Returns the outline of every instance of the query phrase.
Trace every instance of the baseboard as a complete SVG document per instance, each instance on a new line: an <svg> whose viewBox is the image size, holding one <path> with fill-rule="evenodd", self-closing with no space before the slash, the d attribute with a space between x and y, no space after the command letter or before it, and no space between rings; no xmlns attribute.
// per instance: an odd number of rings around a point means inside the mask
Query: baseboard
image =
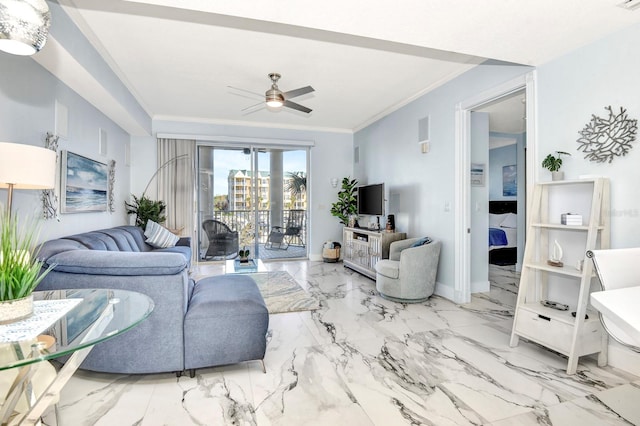
<svg viewBox="0 0 640 426"><path fill-rule="evenodd" d="M455 299L454 288L451 286L445 285L441 283L437 282L436 283L434 294L435 294L442 297L452 301L456 300Z"/></svg>
<svg viewBox="0 0 640 426"><path fill-rule="evenodd" d="M488 292L490 289L490 282L488 281L480 281L478 282L472 282L470 286L470 289L471 293Z"/></svg>
<svg viewBox="0 0 640 426"><path fill-rule="evenodd" d="M323 261L323 258L321 253L313 254L315 253L309 253L309 260L312 261Z"/></svg>
<svg viewBox="0 0 640 426"><path fill-rule="evenodd" d="M640 354L626 348L615 342L610 342L608 348L608 364L613 367L620 369L640 377Z"/></svg>

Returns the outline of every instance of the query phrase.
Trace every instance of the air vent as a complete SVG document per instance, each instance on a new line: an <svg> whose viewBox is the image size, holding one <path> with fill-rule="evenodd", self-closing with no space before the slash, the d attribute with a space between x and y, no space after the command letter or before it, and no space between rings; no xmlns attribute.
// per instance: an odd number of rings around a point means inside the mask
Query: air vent
<svg viewBox="0 0 640 426"><path fill-rule="evenodd" d="M627 0L617 5L620 7L630 10L635 10L639 8L640 8L640 0Z"/></svg>

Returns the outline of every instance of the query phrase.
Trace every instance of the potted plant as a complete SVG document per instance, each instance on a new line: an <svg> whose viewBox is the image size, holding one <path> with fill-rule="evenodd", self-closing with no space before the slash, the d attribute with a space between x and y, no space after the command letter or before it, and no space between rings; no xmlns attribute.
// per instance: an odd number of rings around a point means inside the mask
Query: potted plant
<svg viewBox="0 0 640 426"><path fill-rule="evenodd" d="M564 155L570 156L571 154L567 152L561 151L554 151L558 155L548 154L547 157L542 161L542 166L547 169L552 173L552 180L555 181L559 180L563 180L564 176L564 172L560 171L560 169L563 163L561 156Z"/></svg>
<svg viewBox="0 0 640 426"><path fill-rule="evenodd" d="M133 202L131 203L125 202L126 209L128 215L135 214L136 218L135 225L145 229L146 227L147 221L150 220L159 224L165 222L166 218L164 214L167 205L162 201L158 201L152 200L143 195L139 198L132 194Z"/></svg>
<svg viewBox="0 0 640 426"><path fill-rule="evenodd" d="M353 216L357 214L357 209L356 188L358 183L356 179L351 179L345 176L342 180L341 190L338 193L338 201L332 204L330 212L334 216L340 219L340 222L346 226L353 225L349 223L350 216Z"/></svg>
<svg viewBox="0 0 640 426"><path fill-rule="evenodd" d="M248 263L249 259L250 251L246 246L242 248L244 249L239 250L238 253L240 260L241 263Z"/></svg>
<svg viewBox="0 0 640 426"><path fill-rule="evenodd" d="M8 213L0 212L0 224L2 228L0 232L0 325L20 320L31 315L33 311L33 291L53 266L43 270L43 262L37 260L33 247L37 233L37 226L31 222L26 226L19 226L17 218Z"/></svg>

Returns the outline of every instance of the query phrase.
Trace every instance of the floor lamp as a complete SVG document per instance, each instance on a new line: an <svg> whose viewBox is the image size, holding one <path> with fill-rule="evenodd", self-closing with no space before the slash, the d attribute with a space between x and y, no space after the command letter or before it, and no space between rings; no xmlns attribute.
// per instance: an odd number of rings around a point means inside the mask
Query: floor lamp
<svg viewBox="0 0 640 426"><path fill-rule="evenodd" d="M13 193L13 189L50 189L55 186L56 152L45 148L24 144L0 142L0 188L7 188L7 199L6 210L9 215L11 214Z"/></svg>

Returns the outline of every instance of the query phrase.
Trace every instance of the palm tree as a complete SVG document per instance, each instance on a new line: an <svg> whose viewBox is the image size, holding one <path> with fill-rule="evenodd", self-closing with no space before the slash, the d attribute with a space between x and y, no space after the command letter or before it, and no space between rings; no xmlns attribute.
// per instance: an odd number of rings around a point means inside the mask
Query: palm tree
<svg viewBox="0 0 640 426"><path fill-rule="evenodd" d="M300 171L298 172L287 172L287 182L285 186L285 190L290 192L291 196L294 198L300 198L306 191L307 180L305 172Z"/></svg>

